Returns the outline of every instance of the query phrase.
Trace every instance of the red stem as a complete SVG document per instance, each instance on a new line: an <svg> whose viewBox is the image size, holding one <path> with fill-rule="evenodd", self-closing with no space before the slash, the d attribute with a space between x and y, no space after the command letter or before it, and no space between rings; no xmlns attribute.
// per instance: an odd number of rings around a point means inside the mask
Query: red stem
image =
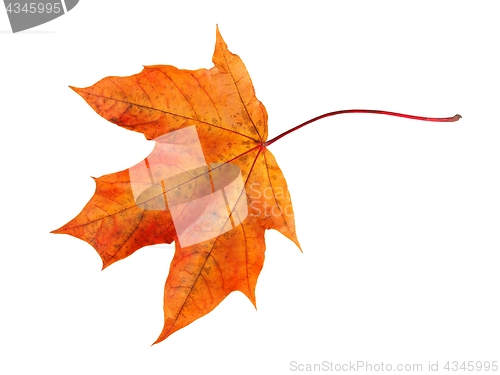
<svg viewBox="0 0 500 375"><path fill-rule="evenodd" d="M458 114L452 117L444 118L435 118L416 116L392 112L377 110L371 110L354 109L350 110L343 110L332 112L327 113L316 117L301 124L287 131L264 143L263 146L266 147L270 145L286 135L300 129L300 128L323 118L340 114L351 113L363 113L380 114L401 117L412 119L425 121L440 122L453 122L457 121L462 117Z"/></svg>

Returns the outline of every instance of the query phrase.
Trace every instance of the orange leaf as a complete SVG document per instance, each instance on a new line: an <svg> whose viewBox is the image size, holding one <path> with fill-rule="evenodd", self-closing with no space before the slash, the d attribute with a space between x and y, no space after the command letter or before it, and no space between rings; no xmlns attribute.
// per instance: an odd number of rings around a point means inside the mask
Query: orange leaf
<svg viewBox="0 0 500 375"><path fill-rule="evenodd" d="M96 192L79 215L53 233L70 234L91 244L102 258L103 268L130 255L144 246L175 241L175 253L165 287L164 302L165 325L156 343L209 312L233 291L241 291L255 304L256 282L263 265L265 248L264 233L265 229L276 229L300 247L296 235L292 205L285 179L273 156L266 147L267 133L267 111L257 98L249 75L239 56L230 53L217 28L213 68L190 71L164 65L146 66L141 73L127 77L108 77L87 88L73 88L98 114L121 127L143 133L147 139L156 141L155 148L145 160L126 170L96 178Z"/></svg>
<svg viewBox="0 0 500 375"><path fill-rule="evenodd" d="M319 119L345 113L371 113L435 122L456 122L461 115L445 118L423 117L378 110L353 109L330 112L307 121L267 141L267 114L265 108L257 98L249 75L241 59L230 52L217 29L213 68L191 71L163 65L147 66L141 73L128 77L108 77L87 88L74 88L100 115L121 127L143 133L147 139L155 141L155 148L146 159L126 170L96 178L96 192L79 215L53 233L70 234L91 244L101 256L104 268L145 246L175 241L176 248L165 287L164 302L165 325L156 343L209 312L233 291L241 291L255 304L255 286L263 264L265 247L264 234L265 229L276 229L300 247L296 235L292 205L284 176L267 147L283 137Z"/></svg>

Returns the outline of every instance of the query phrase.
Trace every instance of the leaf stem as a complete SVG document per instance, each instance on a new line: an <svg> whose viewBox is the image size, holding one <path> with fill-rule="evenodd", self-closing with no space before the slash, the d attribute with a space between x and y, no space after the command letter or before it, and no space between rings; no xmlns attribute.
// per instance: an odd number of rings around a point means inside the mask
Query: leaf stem
<svg viewBox="0 0 500 375"><path fill-rule="evenodd" d="M442 118L436 118L416 116L392 112L376 110L350 109L352 110L343 110L331 112L318 116L303 123L293 128L286 131L272 139L264 143L263 146L266 147L270 145L286 135L291 133L311 123L324 118L340 114L353 113L364 113L379 114L400 117L412 119L425 121L440 122L456 122L462 117L458 114L452 117Z"/></svg>

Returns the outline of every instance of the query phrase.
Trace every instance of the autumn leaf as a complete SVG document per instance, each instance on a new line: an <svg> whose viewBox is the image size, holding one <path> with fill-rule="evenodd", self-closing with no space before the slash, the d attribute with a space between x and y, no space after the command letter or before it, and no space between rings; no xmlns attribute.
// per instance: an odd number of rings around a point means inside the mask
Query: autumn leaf
<svg viewBox="0 0 500 375"><path fill-rule="evenodd" d="M128 77L107 77L87 89L74 88L98 114L121 127L143 133L147 139L156 141L155 149L144 161L130 169L96 178L96 192L79 215L54 233L70 234L91 244L102 258L103 268L132 254L143 246L175 241L175 252L165 287L164 303L165 325L156 343L209 312L231 292L239 290L255 304L256 282L263 265L265 248L264 233L265 229L276 229L300 247L296 234L292 205L285 179L272 154L263 145L267 138L267 111L257 98L249 75L239 56L232 54L217 29L215 51L213 56L214 68L183 71L172 66L147 66L138 74ZM194 225L195 232L191 241L181 243L173 218L191 201L192 208L184 226ZM197 242L206 228L195 228L202 209L223 218L222 228L214 224L210 232L219 231L216 236ZM217 207L217 201L200 204L199 199L222 191L233 200ZM228 169L231 165L242 180L229 193L226 188ZM172 205L170 195L181 196L179 205ZM248 212L242 219L240 205ZM210 224L209 216L205 215L205 227ZM227 212L225 216L218 212L221 208ZM184 147L173 149L181 143Z"/></svg>
<svg viewBox="0 0 500 375"><path fill-rule="evenodd" d="M285 179L274 157L267 147L284 136L318 119L342 113L361 112L385 114L431 121L455 121L460 117L434 119L373 110L353 110L332 112L312 119L268 141L267 114L265 107L256 97L250 77L240 57L230 52L217 29L212 69L183 70L167 65L146 66L140 73L127 77L108 77L87 88L72 88L102 117L124 128L143 133L146 139L156 142L153 151L146 159L126 170L96 178L96 191L79 215L53 233L69 234L85 241L94 247L102 259L104 268L146 246L175 241L175 252L166 282L164 296L164 327L155 343L159 342L212 310L232 291L241 291L256 305L255 292L257 280L263 265L265 248L264 233L266 229L276 229L300 247L296 233L292 203Z"/></svg>

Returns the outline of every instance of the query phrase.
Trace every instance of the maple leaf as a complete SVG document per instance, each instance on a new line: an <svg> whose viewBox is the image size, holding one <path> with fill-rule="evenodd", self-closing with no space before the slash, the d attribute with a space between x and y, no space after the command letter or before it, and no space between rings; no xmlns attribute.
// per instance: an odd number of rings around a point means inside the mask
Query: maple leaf
<svg viewBox="0 0 500 375"><path fill-rule="evenodd" d="M427 121L451 122L459 120L459 114L449 118L429 118L376 110L345 110L327 113L305 122L267 141L267 110L257 98L249 75L241 59L229 51L217 28L213 68L190 71L166 65L145 66L141 73L127 77L108 77L87 88L72 88L101 116L124 128L143 133L147 140L155 140L155 147L146 159L126 170L96 178L96 192L78 216L52 233L69 234L85 241L94 247L102 259L104 268L146 246L175 241L175 252L165 285L164 302L164 326L155 344L212 310L232 291L241 291L256 305L255 292L256 282L263 265L265 248L264 233L266 229L278 230L300 247L296 234L292 203L285 179L274 157L267 147L291 132L325 117L346 113L364 113L383 114Z"/></svg>
<svg viewBox="0 0 500 375"><path fill-rule="evenodd" d="M164 303L165 325L156 343L209 312L233 291L242 291L255 306L256 282L263 265L265 248L264 233L265 229L276 229L300 247L296 234L292 204L285 179L274 157L264 145L267 138L267 111L256 97L251 79L240 57L230 52L217 29L213 68L190 71L163 65L147 66L138 74L127 77L108 77L87 88L74 88L98 114L121 127L143 133L147 139L157 141L154 150L144 161L129 169L97 178L95 194L78 216L54 232L69 234L85 241L94 247L103 260L103 268L132 254L143 246L175 241L175 252L165 286ZM225 204L219 204L221 195Z"/></svg>

